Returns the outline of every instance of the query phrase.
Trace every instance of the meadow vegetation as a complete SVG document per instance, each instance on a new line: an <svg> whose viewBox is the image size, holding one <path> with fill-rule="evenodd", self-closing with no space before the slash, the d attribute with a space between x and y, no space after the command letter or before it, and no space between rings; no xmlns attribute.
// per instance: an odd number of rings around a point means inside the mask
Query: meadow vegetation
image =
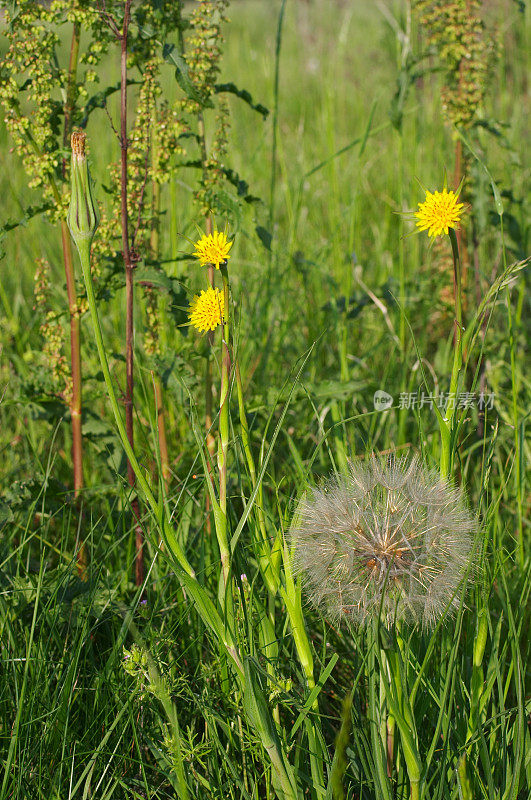
<svg viewBox="0 0 531 800"><path fill-rule="evenodd" d="M528 473L531 390L526 358L530 314L526 269L529 252L528 134L531 13L519 0L381 0L210 0L143 2L62 0L46 3L3 1L0 28L0 452L0 800L222 798L226 800L528 800L531 790L529 591L531 586Z"/></svg>

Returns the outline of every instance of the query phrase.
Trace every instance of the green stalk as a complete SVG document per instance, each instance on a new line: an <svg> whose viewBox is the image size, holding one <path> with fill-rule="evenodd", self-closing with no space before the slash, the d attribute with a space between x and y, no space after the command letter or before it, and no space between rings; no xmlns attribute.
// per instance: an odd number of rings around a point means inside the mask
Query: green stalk
<svg viewBox="0 0 531 800"><path fill-rule="evenodd" d="M260 534L259 551L258 555L260 566L270 594L269 607L274 609L274 601L278 588L278 570L273 570L272 554L267 535L263 505L263 492L261 481L258 490L258 500L255 506ZM243 388L238 359L234 355L234 365L241 430L242 444L250 475L253 489L256 485L256 468L250 444L250 438L245 407ZM273 623L273 618L270 613L270 619Z"/></svg>
<svg viewBox="0 0 531 800"><path fill-rule="evenodd" d="M227 267L225 265L220 268L223 284L223 327L221 365L221 378L219 424L218 462L219 480L219 504L221 511L216 529L220 551L223 581L222 585L224 599L226 594L229 582L230 564L230 555L227 530L227 463L229 436L229 397L230 345L230 292Z"/></svg>
<svg viewBox="0 0 531 800"><path fill-rule="evenodd" d="M303 670L309 695L316 686L314 674L314 663L312 649L307 634L303 615L300 581L296 583L294 579L291 560L287 545L285 543L282 550L285 578L285 586L280 585L280 593L286 608L298 658ZM320 787L324 787L324 770L322 748L312 720L308 718L307 732L312 777L316 790L320 793ZM320 720L319 702L318 695L316 695L311 706L316 718Z"/></svg>
<svg viewBox="0 0 531 800"><path fill-rule="evenodd" d="M129 441L112 380L107 359L100 322L97 309L90 267L90 242L77 243L85 285L95 340L105 384L122 444L127 457L131 464L138 482L141 487L152 510L159 518L159 508L156 500L137 460ZM183 565L189 575L194 574L186 559Z"/></svg>
<svg viewBox="0 0 531 800"><path fill-rule="evenodd" d="M407 688L406 670L398 639L398 633L389 631L382 626L379 630L380 645L378 651L381 678L390 715L398 728L402 750L410 783L410 792L411 800L418 800L419 796L422 767L418 746L418 739L414 714ZM380 715L382 722L382 737L384 744L384 750L387 750L387 727L383 725L383 713L381 708Z"/></svg>
<svg viewBox="0 0 531 800"><path fill-rule="evenodd" d="M462 364L462 338L463 334L462 319L461 288L461 267L457 237L454 229L449 228L449 235L452 249L454 276L455 324L454 354L450 385L449 398L445 415L440 421L441 435L441 445L440 468L441 476L445 478L450 476L452 469L453 454L452 449L452 430L456 412L456 396Z"/></svg>
<svg viewBox="0 0 531 800"><path fill-rule="evenodd" d="M384 800L392 800L391 791L387 774L387 757L380 733L380 727L381 709L379 699L377 695L378 673L376 661L376 652L378 648L378 619L376 618L374 625L369 626L367 639L368 657L367 663L369 688L368 705L369 724L370 728L373 760L375 773L374 777L375 781L376 796Z"/></svg>
<svg viewBox="0 0 531 800"><path fill-rule="evenodd" d="M145 499L157 522L166 545L183 571L179 576L180 581L193 598L200 616L208 627L212 630L231 658L239 677L243 678L243 665L230 634L223 625L218 613L203 588L197 582L194 571L188 561L165 514L162 504L158 504L129 442L110 373L95 298L90 267L90 242L76 241L78 247L96 344L104 380L122 445L135 473L139 485L144 494Z"/></svg>
<svg viewBox="0 0 531 800"><path fill-rule="evenodd" d="M475 735L480 723L480 719L482 704L482 699L485 688L484 681L483 660L488 632L488 609L485 604L480 610L477 617L476 628L476 632L473 649L473 664L471 685L470 692L470 709L465 743L468 744L473 736ZM470 744L466 750L470 755ZM464 768L466 771L466 763Z"/></svg>
<svg viewBox="0 0 531 800"><path fill-rule="evenodd" d="M517 559L519 566L523 570L525 563L523 520L524 519L522 489L522 465L520 455L520 447L521 449L518 407L518 395L519 387L516 366L516 349L514 332L513 317L510 292L510 286L506 291L506 302L510 353L512 400L512 415L515 455L515 474L517 509L518 536L517 541ZM506 252L504 234L503 215L500 215L500 222L502 242L503 266L506 271L507 265Z"/></svg>

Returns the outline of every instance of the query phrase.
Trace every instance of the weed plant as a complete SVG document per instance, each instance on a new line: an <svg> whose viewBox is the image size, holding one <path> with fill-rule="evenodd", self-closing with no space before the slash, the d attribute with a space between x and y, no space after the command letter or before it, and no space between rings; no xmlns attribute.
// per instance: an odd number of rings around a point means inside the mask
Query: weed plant
<svg viewBox="0 0 531 800"><path fill-rule="evenodd" d="M1 125L0 396L2 467L0 486L0 800L39 798L286 800L528 800L531 790L529 643L530 558L527 421L531 399L524 352L530 315L526 284L529 220L526 123L531 23L528 5L510 0L486 2L244 0L144 3L2 2L0 90L6 125Z"/></svg>

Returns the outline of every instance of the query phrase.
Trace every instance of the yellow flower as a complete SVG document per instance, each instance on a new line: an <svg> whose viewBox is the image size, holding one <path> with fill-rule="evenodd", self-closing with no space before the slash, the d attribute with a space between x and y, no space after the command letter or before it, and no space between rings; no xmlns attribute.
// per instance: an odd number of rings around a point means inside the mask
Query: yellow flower
<svg viewBox="0 0 531 800"><path fill-rule="evenodd" d="M204 235L195 245L196 250L193 255L198 258L202 266L212 265L219 269L221 265L229 259L229 252L232 246L233 242L227 240L226 233L215 231L213 234Z"/></svg>
<svg viewBox="0 0 531 800"><path fill-rule="evenodd" d="M221 291L215 288L210 288L205 291L201 291L201 295L195 295L190 304L188 312L191 324L198 330L202 332L213 330L222 322L222 313L223 295Z"/></svg>
<svg viewBox="0 0 531 800"><path fill-rule="evenodd" d="M457 202L459 198L459 194L451 190L448 192L445 186L442 192L436 191L433 193L426 191L426 197L425 202L419 204L419 209L414 215L417 219L416 225L421 231L428 230L429 237L436 237L443 234L448 234L448 228L458 228L464 204Z"/></svg>

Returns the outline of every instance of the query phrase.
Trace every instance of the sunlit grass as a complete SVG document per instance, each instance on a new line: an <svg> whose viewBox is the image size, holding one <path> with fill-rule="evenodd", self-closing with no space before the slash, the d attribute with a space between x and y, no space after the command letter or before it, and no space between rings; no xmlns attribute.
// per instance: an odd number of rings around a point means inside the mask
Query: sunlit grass
<svg viewBox="0 0 531 800"><path fill-rule="evenodd" d="M531 454L525 435L530 395L523 357L529 313L523 269L510 266L528 257L525 71L531 19L513 3L489 3L488 16L500 23L502 48L494 67L468 179L475 199L463 222L463 355L456 360L452 248L446 236L432 247L404 214L418 206L421 184L436 188L453 169L455 140L441 119L438 72L426 71L410 84L400 130L390 120L404 45L396 26L405 26L407 3L286 2L280 51L276 44L280 4L251 0L231 5L220 82L232 81L270 109L278 106L275 177L272 182L273 123L231 96L230 164L260 201L241 206L229 229L220 217L216 228L230 234L230 299L226 270L214 276L230 309L223 350L219 325L212 353L212 433L221 429L221 455L205 439L205 357L210 339L187 324L188 303L207 287L207 270L193 259L191 244L207 232L193 202L195 169L184 168L161 191L160 253L166 279L175 293L184 278L181 307L164 309L164 358L157 364L164 390L170 476L164 483L153 393L155 363L143 350L146 311L141 300L136 309L136 455L146 541L146 586L133 585L135 541L122 447L124 282L102 259L92 310L102 332L83 314L85 484L79 508L73 500L68 408L37 384L43 365L39 315L34 309L33 278L37 258L48 258L54 284L53 301L66 320L67 303L58 231L38 216L0 240L0 394L2 473L0 484L0 746L6 771L0 779L0 798L269 798L336 800L408 798L526 800L531 787L527 613L531 583L526 465ZM306 488L375 452L417 455L432 470L444 462L478 522L468 591L458 586L433 629L340 626L312 609L293 572L288 532ZM102 108L88 122L89 157L99 209L110 209L110 163L119 159L119 143ZM17 221L38 198L0 125L1 221ZM421 398L451 391L451 382L475 399L452 414L443 446L437 402ZM104 86L119 79L118 55L113 51L100 66ZM77 575L76 555L83 540L88 550L88 581ZM180 92L169 67L162 82L165 95L172 100ZM344 698L351 715L335 748ZM377 390L392 396L388 411L374 407ZM418 55L423 41L414 23L410 47ZM116 123L120 107L114 94L107 109ZM150 263L138 263L138 285L149 274ZM230 415L221 400L231 391Z"/></svg>

